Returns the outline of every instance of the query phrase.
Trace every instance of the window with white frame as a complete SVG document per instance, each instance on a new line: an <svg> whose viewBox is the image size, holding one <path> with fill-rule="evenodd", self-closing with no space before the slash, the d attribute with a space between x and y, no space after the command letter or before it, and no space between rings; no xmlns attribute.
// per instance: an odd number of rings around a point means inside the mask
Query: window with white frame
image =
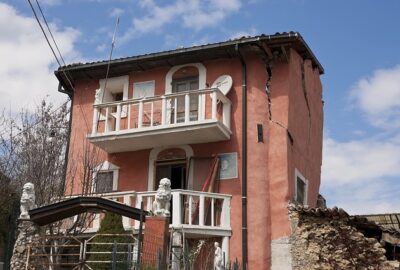
<svg viewBox="0 0 400 270"><path fill-rule="evenodd" d="M133 84L133 98L136 99L149 97L153 97L155 93L155 82L153 79L152 81L148 81L138 82Z"/></svg>
<svg viewBox="0 0 400 270"><path fill-rule="evenodd" d="M308 197L308 181L296 168L295 170L295 201L300 204L305 205L307 205Z"/></svg>
<svg viewBox="0 0 400 270"><path fill-rule="evenodd" d="M129 76L121 76L119 77L114 77L106 79L102 79L99 81L100 87L96 92L95 99L95 104L114 102L120 101L128 99ZM111 113L117 113L117 106L110 106ZM121 116L124 117L126 116L126 106L122 106L122 112ZM102 112L100 118L102 120L106 119L105 118L104 112Z"/></svg>
<svg viewBox="0 0 400 270"><path fill-rule="evenodd" d="M119 167L118 167L111 163L107 161L106 161L96 167L93 175L94 181L93 188L93 192L98 193L103 193L112 192L117 190L118 186Z"/></svg>

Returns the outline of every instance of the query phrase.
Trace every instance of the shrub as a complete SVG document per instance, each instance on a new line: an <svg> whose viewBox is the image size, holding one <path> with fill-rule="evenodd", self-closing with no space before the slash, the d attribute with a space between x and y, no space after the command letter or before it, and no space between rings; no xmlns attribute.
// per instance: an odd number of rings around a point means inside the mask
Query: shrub
<svg viewBox="0 0 400 270"><path fill-rule="evenodd" d="M120 215L108 212L106 212L105 216L101 222L97 235L90 241L88 261L99 261L96 263L88 263L91 268L98 270L107 270L112 268L113 254L113 250L115 254L114 258L116 263L116 268L114 269L123 270L128 269L129 262L128 261L128 244L131 244L133 250L133 238L127 237L126 232L123 227L122 218ZM101 234L114 234L112 235L103 235ZM105 253L94 253L96 252L107 252ZM121 236L120 234L126 234Z"/></svg>

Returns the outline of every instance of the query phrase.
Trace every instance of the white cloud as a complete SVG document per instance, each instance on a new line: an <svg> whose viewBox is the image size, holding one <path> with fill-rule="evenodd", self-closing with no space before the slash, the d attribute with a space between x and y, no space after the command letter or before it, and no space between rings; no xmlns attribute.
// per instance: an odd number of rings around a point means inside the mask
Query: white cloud
<svg viewBox="0 0 400 270"><path fill-rule="evenodd" d="M110 16L113 17L117 17L121 16L124 12L124 10L119 8L113 8L111 12L110 11Z"/></svg>
<svg viewBox="0 0 400 270"><path fill-rule="evenodd" d="M32 18L21 15L12 7L4 3L0 3L0 58L3 62L0 66L0 108L10 109L15 112L22 107L29 108L33 107L43 98L48 95L51 100L57 102L65 99L65 95L61 95L57 91L58 82L53 73L54 69L57 68L56 62L38 26L36 21ZM74 47L74 43L79 36L79 32L73 28L58 29L56 25L52 24L50 26L60 49L67 61L76 58L77 54Z"/></svg>
<svg viewBox="0 0 400 270"><path fill-rule="evenodd" d="M254 36L258 33L258 30L255 28L253 27L248 30L246 31L241 31L233 33L229 38L230 39L235 39L243 37Z"/></svg>
<svg viewBox="0 0 400 270"><path fill-rule="evenodd" d="M384 141L379 139L380 138L355 141L342 142L338 142L330 138L324 140L322 176L325 185L334 186L342 186L348 184L363 184L372 181L374 181L388 177L400 177L400 143L395 140Z"/></svg>
<svg viewBox="0 0 400 270"><path fill-rule="evenodd" d="M351 91L352 100L358 108L360 108L367 116L368 120L372 125L386 129L399 128L400 126L400 65L390 69L383 69L375 71L373 75L358 81Z"/></svg>
<svg viewBox="0 0 400 270"><path fill-rule="evenodd" d="M153 0L140 1L140 7L144 9L146 13L144 16L134 18L131 28L125 33L121 39L122 42L128 41L138 35L156 31L161 31L164 26L171 23L176 22L183 27L198 30L219 25L226 17L235 12L238 11L241 6L240 0L207 0L203 1L197 0L179 0L167 5L159 5Z"/></svg>
<svg viewBox="0 0 400 270"><path fill-rule="evenodd" d="M338 142L330 138L324 140L324 154L322 170L322 193L328 194L327 199L331 206L336 205L343 208L351 214L396 212L399 212L400 198L399 194L400 184L400 142L396 136L383 140L380 138L372 138L358 141Z"/></svg>

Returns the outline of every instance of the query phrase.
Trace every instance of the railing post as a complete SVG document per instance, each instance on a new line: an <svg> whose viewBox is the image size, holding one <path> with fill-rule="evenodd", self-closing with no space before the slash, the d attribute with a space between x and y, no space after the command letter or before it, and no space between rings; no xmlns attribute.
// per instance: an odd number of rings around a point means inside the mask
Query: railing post
<svg viewBox="0 0 400 270"><path fill-rule="evenodd" d="M143 102L142 99L139 103L138 121L138 128L141 128L143 123Z"/></svg>
<svg viewBox="0 0 400 270"><path fill-rule="evenodd" d="M211 94L212 102L212 106L211 110L212 109L211 117L214 121L217 117L217 96L216 89L213 89L212 93Z"/></svg>
<svg viewBox="0 0 400 270"><path fill-rule="evenodd" d="M230 198L224 198L222 207L221 220L221 227L230 227Z"/></svg>
<svg viewBox="0 0 400 270"><path fill-rule="evenodd" d="M192 195L188 195L189 197L188 211L189 215L188 219L189 225L192 225L192 211L193 197Z"/></svg>
<svg viewBox="0 0 400 270"><path fill-rule="evenodd" d="M189 93L186 93L185 96L185 123L188 123L190 120L190 97Z"/></svg>
<svg viewBox="0 0 400 270"><path fill-rule="evenodd" d="M172 225L174 226L181 225L182 221L182 209L181 200L181 196L180 192L175 192L172 192L172 203L173 207L172 218Z"/></svg>
<svg viewBox="0 0 400 270"><path fill-rule="evenodd" d="M123 203L126 205L131 206L131 196L129 195L124 195L123 198ZM130 227L130 219L127 217L123 217L123 226L126 228Z"/></svg>
<svg viewBox="0 0 400 270"><path fill-rule="evenodd" d="M203 109L204 105L203 104L203 100L205 100L205 95L203 94L199 94L198 97L198 119L199 121L203 121L205 118L205 114Z"/></svg>
<svg viewBox="0 0 400 270"><path fill-rule="evenodd" d="M109 107L106 107L105 118L105 132L109 132Z"/></svg>
<svg viewBox="0 0 400 270"><path fill-rule="evenodd" d="M97 131L98 120L99 116L99 108L95 107L94 108L93 115L92 132L92 136L95 135L96 135Z"/></svg>
<svg viewBox="0 0 400 270"><path fill-rule="evenodd" d="M116 126L115 131L119 131L120 130L121 114L121 104L119 104L121 103L117 104L117 108L116 121Z"/></svg>
<svg viewBox="0 0 400 270"><path fill-rule="evenodd" d="M141 195L137 195L136 200L136 208L140 208L142 204L143 200L143 196ZM138 221L135 221L135 229L138 230L140 225Z"/></svg>
<svg viewBox="0 0 400 270"><path fill-rule="evenodd" d="M128 131L131 127L131 105L130 103L127 107L128 112L128 116L127 121L128 121L127 126Z"/></svg>
<svg viewBox="0 0 400 270"><path fill-rule="evenodd" d="M215 198L211 198L211 226L215 226L215 208L214 206L215 202Z"/></svg>
<svg viewBox="0 0 400 270"><path fill-rule="evenodd" d="M199 197L200 201L199 206L199 224L200 226L204 226L204 211L205 201L205 197L202 193Z"/></svg>
<svg viewBox="0 0 400 270"><path fill-rule="evenodd" d="M231 126L231 104L229 103L223 103L223 123L229 130Z"/></svg>
<svg viewBox="0 0 400 270"><path fill-rule="evenodd" d="M161 119L161 124L164 125L166 124L166 111L167 110L166 106L167 108L166 103L166 97L164 96L162 96L162 104Z"/></svg>

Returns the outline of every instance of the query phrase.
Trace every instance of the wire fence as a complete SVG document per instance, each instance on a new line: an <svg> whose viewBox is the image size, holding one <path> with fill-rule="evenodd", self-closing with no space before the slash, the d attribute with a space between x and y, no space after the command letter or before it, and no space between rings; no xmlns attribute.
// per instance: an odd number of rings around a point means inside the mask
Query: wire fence
<svg viewBox="0 0 400 270"><path fill-rule="evenodd" d="M40 243L30 245L28 251L26 269L45 270L64 270L68 269L87 270L148 270L165 269L167 254L162 252L167 250L165 240L161 236L148 234L144 238L144 242L140 244L138 235L130 234L97 234L85 239L74 236L48 236L40 238Z"/></svg>

